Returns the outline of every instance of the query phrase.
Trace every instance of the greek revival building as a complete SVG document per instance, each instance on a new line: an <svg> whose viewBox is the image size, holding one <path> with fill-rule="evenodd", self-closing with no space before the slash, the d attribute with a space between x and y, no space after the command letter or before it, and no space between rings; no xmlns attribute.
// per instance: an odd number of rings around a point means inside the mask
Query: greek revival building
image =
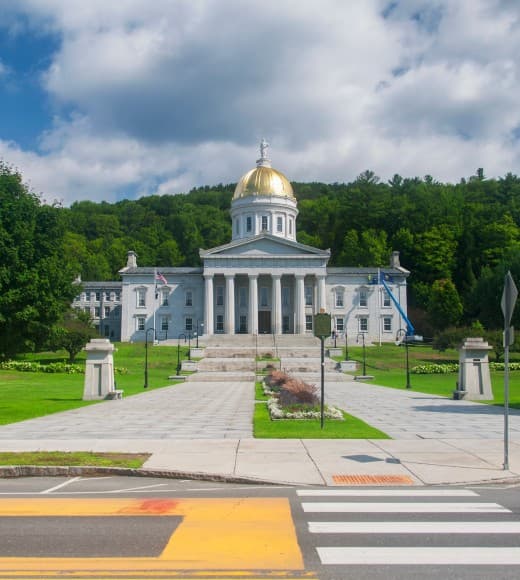
<svg viewBox="0 0 520 580"><path fill-rule="evenodd" d="M297 200L290 183L284 175L272 167L267 155L267 145L263 140L260 155L255 167L244 175L237 184L231 204L232 238L226 245L200 251L202 267L139 267L135 252L129 251L126 266L120 270L121 282L85 282L82 294L76 299L75 306L90 310L102 335L121 341L145 341L147 331L159 341L184 335L242 334L304 334L313 332L313 315L320 312L331 313L333 329L339 337L346 335L354 342L361 332L370 341L395 341L397 332L406 325L402 315L406 313L406 280L409 272L400 266L398 252L393 252L389 266L383 269L386 282L401 310L394 303L386 289L374 282L380 279L381 271L377 268L327 267L331 252L302 244L296 241ZM121 298L113 304L117 311L117 318L107 303L96 303L97 298Z"/></svg>

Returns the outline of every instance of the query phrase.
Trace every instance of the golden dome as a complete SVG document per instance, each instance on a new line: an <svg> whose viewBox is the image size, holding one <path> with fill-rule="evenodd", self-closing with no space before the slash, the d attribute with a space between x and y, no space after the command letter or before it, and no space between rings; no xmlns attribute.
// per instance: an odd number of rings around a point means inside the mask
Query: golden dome
<svg viewBox="0 0 520 580"><path fill-rule="evenodd" d="M294 193L291 185L288 179L280 172L266 165L260 165L245 174L240 180L236 186L233 198L234 200L254 195L273 196L295 199Z"/></svg>

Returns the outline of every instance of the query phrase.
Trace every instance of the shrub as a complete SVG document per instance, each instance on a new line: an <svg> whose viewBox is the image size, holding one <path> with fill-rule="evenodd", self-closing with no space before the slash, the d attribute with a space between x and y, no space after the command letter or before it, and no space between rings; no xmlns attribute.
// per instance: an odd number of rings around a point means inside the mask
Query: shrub
<svg viewBox="0 0 520 580"><path fill-rule="evenodd" d="M274 391L278 391L281 385L290 380L289 375L279 370L273 370L266 376L265 381L269 388Z"/></svg>
<svg viewBox="0 0 520 580"><path fill-rule="evenodd" d="M411 370L412 373L417 374L445 374L458 372L459 367L459 363L448 363L444 364L425 364L414 366Z"/></svg>
<svg viewBox="0 0 520 580"><path fill-rule="evenodd" d="M280 406L284 407L292 405L304 405L313 407L319 403L319 399L317 395L317 389L315 385L312 385L298 379L291 378L280 386L279 397Z"/></svg>

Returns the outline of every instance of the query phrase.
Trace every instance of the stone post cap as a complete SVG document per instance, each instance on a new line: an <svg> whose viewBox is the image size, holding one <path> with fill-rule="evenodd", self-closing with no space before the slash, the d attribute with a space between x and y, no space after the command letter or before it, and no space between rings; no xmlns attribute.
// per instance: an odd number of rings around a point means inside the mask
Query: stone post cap
<svg viewBox="0 0 520 580"><path fill-rule="evenodd" d="M115 351L115 346L111 343L109 339L95 338L90 340L85 347L85 351Z"/></svg>
<svg viewBox="0 0 520 580"><path fill-rule="evenodd" d="M469 337L464 340L460 348L466 350L492 350L492 347L481 337Z"/></svg>

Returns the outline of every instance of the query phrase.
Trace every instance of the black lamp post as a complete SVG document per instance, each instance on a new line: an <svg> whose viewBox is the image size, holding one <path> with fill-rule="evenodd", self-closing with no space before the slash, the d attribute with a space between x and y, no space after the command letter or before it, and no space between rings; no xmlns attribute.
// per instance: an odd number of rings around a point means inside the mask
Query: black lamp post
<svg viewBox="0 0 520 580"><path fill-rule="evenodd" d="M188 361L191 361L191 341L192 335L191 330L188 334Z"/></svg>
<svg viewBox="0 0 520 580"><path fill-rule="evenodd" d="M402 345L403 340L405 345L406 361L406 389L411 389L410 377L409 364L409 343L407 339L407 334L406 330L401 328L397 331L396 338L396 342L399 342L400 337L401 339L400 341Z"/></svg>
<svg viewBox="0 0 520 580"><path fill-rule="evenodd" d="M199 348L199 341L198 343L199 336L199 332L200 324L198 319L197 321L197 325L195 334L196 340L196 348Z"/></svg>
<svg viewBox="0 0 520 580"><path fill-rule="evenodd" d="M345 332L345 361L347 361L349 360L348 349L348 337L346 329Z"/></svg>
<svg viewBox="0 0 520 580"><path fill-rule="evenodd" d="M184 333L180 333L178 337L178 341L177 358L177 367L176 372L178 377L180 374L181 369L180 354L180 338L184 338L186 342L186 336Z"/></svg>
<svg viewBox="0 0 520 580"><path fill-rule="evenodd" d="M356 341L358 344L360 336L362 340L363 352L363 376L366 376L366 359L365 338L365 333L358 333Z"/></svg>
<svg viewBox="0 0 520 580"><path fill-rule="evenodd" d="M144 384L144 389L148 388L148 336L150 331L154 332L156 330L153 328L148 328L145 333L145 363Z"/></svg>
<svg viewBox="0 0 520 580"><path fill-rule="evenodd" d="M332 332L332 336L334 341L334 348L338 347L337 346L337 332L335 328Z"/></svg>

